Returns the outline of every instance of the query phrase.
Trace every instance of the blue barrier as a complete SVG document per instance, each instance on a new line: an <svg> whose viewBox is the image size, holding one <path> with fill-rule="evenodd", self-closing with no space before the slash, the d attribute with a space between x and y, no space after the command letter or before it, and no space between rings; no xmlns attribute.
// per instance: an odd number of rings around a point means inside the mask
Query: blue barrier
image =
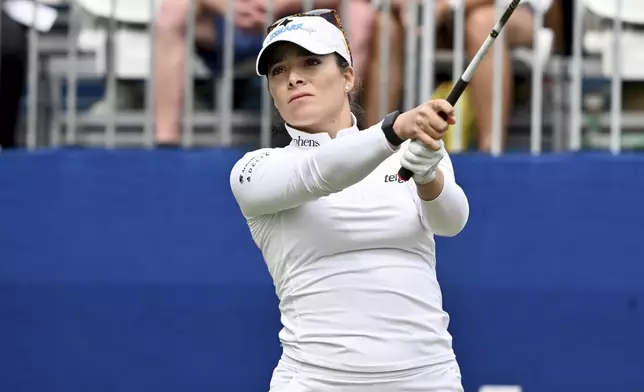
<svg viewBox="0 0 644 392"><path fill-rule="evenodd" d="M242 152L226 150L196 151L104 151L72 150L2 153L0 161L0 392L205 391L264 392L279 354L277 302L269 276L228 189L228 172ZM458 237L438 240L438 271L467 391L476 391L481 384L520 384L526 392L583 391L644 391L644 259L641 252L644 234L644 156L579 155L557 156L454 157L456 172L471 201L471 216L467 227Z"/></svg>

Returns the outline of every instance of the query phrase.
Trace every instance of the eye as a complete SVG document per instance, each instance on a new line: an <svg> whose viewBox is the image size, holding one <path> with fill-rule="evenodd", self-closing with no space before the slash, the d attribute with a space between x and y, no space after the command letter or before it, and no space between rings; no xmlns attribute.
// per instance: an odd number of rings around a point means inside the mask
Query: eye
<svg viewBox="0 0 644 392"><path fill-rule="evenodd" d="M274 76L275 76L283 72L283 66L275 66L271 71L271 75Z"/></svg>
<svg viewBox="0 0 644 392"><path fill-rule="evenodd" d="M321 64L321 60L319 58L315 57L311 57L306 59L305 64L308 66L313 66Z"/></svg>

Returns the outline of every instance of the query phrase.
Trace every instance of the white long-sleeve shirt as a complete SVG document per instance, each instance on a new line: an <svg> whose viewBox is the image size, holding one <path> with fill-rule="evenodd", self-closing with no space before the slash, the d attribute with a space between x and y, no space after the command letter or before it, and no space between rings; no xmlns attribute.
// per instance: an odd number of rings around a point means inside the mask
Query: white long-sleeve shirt
<svg viewBox="0 0 644 392"><path fill-rule="evenodd" d="M449 316L443 311L441 291L436 276L434 234L454 236L465 226L469 213L467 198L456 182L449 155L442 160L439 167L444 172L445 184L439 197L429 202L419 199L414 182L399 182L396 176L399 166L399 153L389 145L379 125L360 131L355 126L339 132L334 140L327 133L311 134L288 128L293 140L286 148L262 149L248 153L234 165L230 178L232 191L248 223L253 239L262 252L276 288L283 327L279 335L285 355L302 362L337 370L365 372L379 372L408 369L440 363L454 358L448 326Z"/></svg>

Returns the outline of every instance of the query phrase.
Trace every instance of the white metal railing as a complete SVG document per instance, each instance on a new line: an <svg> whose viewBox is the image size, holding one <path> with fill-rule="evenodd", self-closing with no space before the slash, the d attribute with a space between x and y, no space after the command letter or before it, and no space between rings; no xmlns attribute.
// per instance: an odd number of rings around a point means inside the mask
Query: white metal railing
<svg viewBox="0 0 644 392"><path fill-rule="evenodd" d="M26 148L83 144L113 148L125 145L154 147L155 122L153 106L157 83L151 76L155 67L154 38L155 16L161 0L36 0L36 4L50 4L58 9L58 17L53 29L48 31L31 26L28 30L29 54L26 95L21 125ZM643 80L642 56L644 16L638 0L580 0L574 2L572 56L551 55L552 33L544 29L544 8L534 7L533 46L513 51L513 59L531 79L530 90L529 121L522 126L529 129L529 141L523 145L534 155L545 150L580 150L595 138L611 152L619 154L627 137L636 140L643 130L644 109L624 111L622 97L624 84ZM192 0L185 34L188 64L185 69L180 143L188 147L198 145L229 146L241 143L253 143L269 147L273 142L273 108L266 87L261 92L261 108L255 112L237 110L234 106L235 78L255 78L252 65L235 63L234 52L233 0L228 0L227 22L222 47L223 68L221 74L212 75L194 54L196 2ZM431 97L436 86L436 71L447 70L457 79L468 60L465 51L466 12L458 1L453 1L453 50L437 50L435 23L418 23L434 19L435 0L406 0L405 54L401 109L409 109ZM380 57L370 59L380 63L378 115L384 115L389 107L387 70L390 62L389 18L384 18L384 27L371 38L380 42ZM501 50L493 50L494 66L492 155L502 154L502 74ZM123 107L119 92L123 80L142 80L143 109ZM215 110L205 110L195 106L194 80L214 80ZM98 112L85 108L82 88L89 81L99 81L105 88L103 111ZM34 7L22 9L22 22L27 24L47 17L49 11ZM462 151L464 136L460 120L451 132L454 152ZM610 88L594 94L584 91L589 79L602 81ZM352 27L348 22L349 2L362 0L342 0L339 9L350 36ZM374 6L384 13L391 12L391 0L381 0ZM273 0L268 3L266 26L274 19L275 10ZM302 10L314 8L313 0L303 0ZM497 0L500 15L508 1ZM588 18L612 23L596 23L594 29ZM5 11L12 0L2 0ZM457 116L463 114L459 102Z"/></svg>

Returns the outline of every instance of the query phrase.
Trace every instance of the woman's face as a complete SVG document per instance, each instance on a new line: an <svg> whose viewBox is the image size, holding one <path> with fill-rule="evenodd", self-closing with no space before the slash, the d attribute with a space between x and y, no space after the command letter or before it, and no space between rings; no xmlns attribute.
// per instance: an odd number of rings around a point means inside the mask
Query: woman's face
<svg viewBox="0 0 644 392"><path fill-rule="evenodd" d="M268 70L268 82L270 93L281 116L291 126L304 130L323 130L325 124L336 119L343 111L344 106L349 107L348 92L353 88L354 82L353 69L349 67L343 71L338 64L336 54L324 55L315 55L294 44L283 44L275 49Z"/></svg>

